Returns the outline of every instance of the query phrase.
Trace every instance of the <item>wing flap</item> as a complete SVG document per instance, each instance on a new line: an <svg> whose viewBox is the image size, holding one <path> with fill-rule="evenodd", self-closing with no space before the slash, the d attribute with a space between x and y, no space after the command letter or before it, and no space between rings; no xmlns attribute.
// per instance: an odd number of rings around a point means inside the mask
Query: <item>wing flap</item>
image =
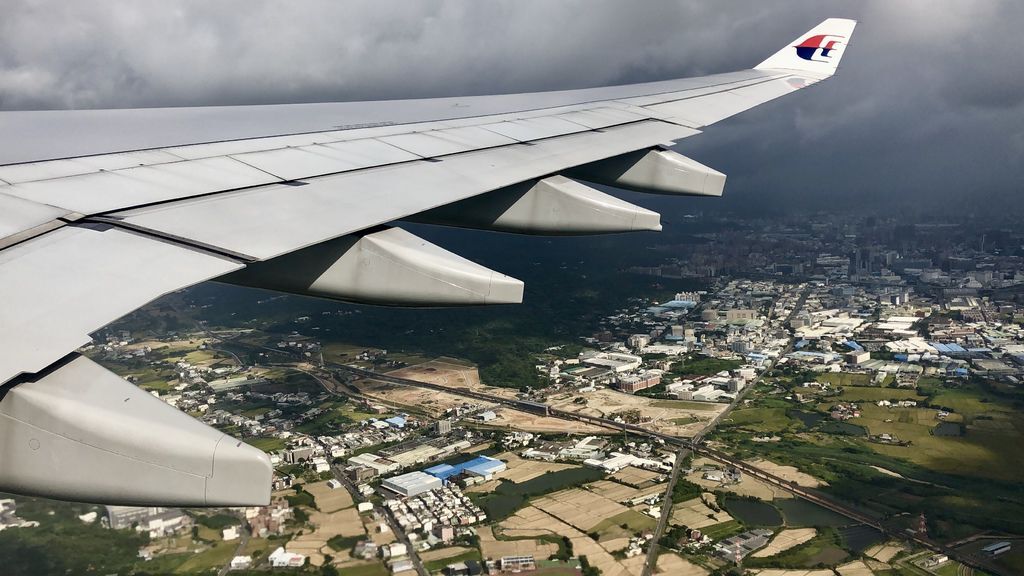
<svg viewBox="0 0 1024 576"><path fill-rule="evenodd" d="M28 182L0 189L3 193L89 215L135 206L241 188L256 186L281 181L278 177L229 157L216 157L186 162L182 161L151 166L143 166L111 171L95 172L83 175Z"/></svg>
<svg viewBox="0 0 1024 576"><path fill-rule="evenodd" d="M4 215L0 221L0 247L2 247L4 239L48 223L69 214L68 210L58 208L22 199L17 197L0 194L0 214Z"/></svg>
<svg viewBox="0 0 1024 576"><path fill-rule="evenodd" d="M337 173L422 159L417 155L374 138L352 141L311 145L293 148L286 148L236 155L232 158L288 181L303 179Z"/></svg>
<svg viewBox="0 0 1024 576"><path fill-rule="evenodd" d="M23 373L40 371L67 354L90 342L90 333L164 294L240 268L240 263L120 230L66 226L0 252L0 325L3 329L4 352L0 357L0 383Z"/></svg>

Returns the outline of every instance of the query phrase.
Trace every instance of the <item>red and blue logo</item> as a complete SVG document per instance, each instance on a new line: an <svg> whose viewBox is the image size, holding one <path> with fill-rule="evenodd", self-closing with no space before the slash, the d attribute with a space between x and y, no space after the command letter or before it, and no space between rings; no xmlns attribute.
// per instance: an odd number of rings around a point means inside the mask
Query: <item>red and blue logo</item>
<svg viewBox="0 0 1024 576"><path fill-rule="evenodd" d="M836 45L843 42L829 38L844 38L843 36L829 35L816 35L808 38L798 45L795 46L797 56L805 60L823 62L828 61L831 52L836 49Z"/></svg>

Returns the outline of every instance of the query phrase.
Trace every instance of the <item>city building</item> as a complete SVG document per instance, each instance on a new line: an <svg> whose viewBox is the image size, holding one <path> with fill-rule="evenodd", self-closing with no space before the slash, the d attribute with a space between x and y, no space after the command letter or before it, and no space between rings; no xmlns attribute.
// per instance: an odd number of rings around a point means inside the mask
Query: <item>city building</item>
<svg viewBox="0 0 1024 576"><path fill-rule="evenodd" d="M617 377L616 387L623 392L632 393L659 385L661 381L662 376L660 372L649 371L636 375L625 375Z"/></svg>
<svg viewBox="0 0 1024 576"><path fill-rule="evenodd" d="M609 369L617 373L622 373L632 371L640 368L642 364L642 358L629 354L605 352L584 352L580 357L581 363L590 366Z"/></svg>
<svg viewBox="0 0 1024 576"><path fill-rule="evenodd" d="M441 480L437 477L421 471L415 471L386 479L382 482L381 487L403 497L408 497L413 496L441 488L442 484Z"/></svg>
<svg viewBox="0 0 1024 576"><path fill-rule="evenodd" d="M516 556L505 556L501 558L499 562L500 570L513 572L530 571L536 570L536 563L533 555L520 555Z"/></svg>
<svg viewBox="0 0 1024 576"><path fill-rule="evenodd" d="M286 551L283 547L278 547L268 556L268 560L273 568L295 567L300 567L304 565L306 557L303 555Z"/></svg>
<svg viewBox="0 0 1024 576"><path fill-rule="evenodd" d="M500 460L485 456L481 456L471 460L454 465L446 464L441 464L425 469L424 472L446 483L449 479L465 475L487 477L506 470L506 464Z"/></svg>

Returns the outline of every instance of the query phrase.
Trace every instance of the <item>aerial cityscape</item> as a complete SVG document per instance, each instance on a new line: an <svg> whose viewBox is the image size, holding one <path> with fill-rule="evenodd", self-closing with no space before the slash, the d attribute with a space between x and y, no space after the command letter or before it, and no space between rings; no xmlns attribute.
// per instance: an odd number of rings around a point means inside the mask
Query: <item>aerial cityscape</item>
<svg viewBox="0 0 1024 576"><path fill-rule="evenodd" d="M999 0L774 1L432 0L404 3L322 0L291 4L261 0L172 3L5 1L0 36L0 576L1024 576L1024 159L1024 3Z"/></svg>
<svg viewBox="0 0 1024 576"><path fill-rule="evenodd" d="M444 573L638 574L648 562L657 573L701 575L739 569L766 575L1017 573L1022 565L1021 535L1019 382L1024 370L1024 259L1019 228L967 226L955 217L925 223L875 216L768 219L696 213L685 230L638 238L617 252L563 262L563 251L529 258L562 293L549 301L441 319L450 312L368 308L213 285L172 295L104 329L84 353L171 405L270 453L275 467L271 506L214 510L79 505L16 497L5 501L0 541L27 573L64 569L102 573L264 573L273 569L322 574ZM553 305L567 317L592 304L583 320L548 318L546 339L535 334L534 321ZM48 548L53 538L76 544ZM655 250L631 258L646 243Z"/></svg>

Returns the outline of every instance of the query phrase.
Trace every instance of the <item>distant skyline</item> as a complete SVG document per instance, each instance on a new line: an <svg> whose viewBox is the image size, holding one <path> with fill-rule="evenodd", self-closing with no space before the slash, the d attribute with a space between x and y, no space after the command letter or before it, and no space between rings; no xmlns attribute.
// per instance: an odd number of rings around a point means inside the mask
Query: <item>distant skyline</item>
<svg viewBox="0 0 1024 576"><path fill-rule="evenodd" d="M800 200L811 205L949 202L971 208L972 198L1018 206L1024 171L1024 39L1017 32L1024 19L1024 4L1008 1L909 1L824 2L688 1L669 2L565 1L421 2L383 5L378 2L307 2L300 5L248 1L166 3L140 2L69 3L7 0L0 28L0 110L222 105L403 98L563 89L693 76L750 67L827 16L854 17L861 22L837 77L820 86L742 114L683 142L679 150L730 175L725 201L702 202L702 206L769 208L778 201ZM16 135L8 133L0 145L16 146Z"/></svg>

